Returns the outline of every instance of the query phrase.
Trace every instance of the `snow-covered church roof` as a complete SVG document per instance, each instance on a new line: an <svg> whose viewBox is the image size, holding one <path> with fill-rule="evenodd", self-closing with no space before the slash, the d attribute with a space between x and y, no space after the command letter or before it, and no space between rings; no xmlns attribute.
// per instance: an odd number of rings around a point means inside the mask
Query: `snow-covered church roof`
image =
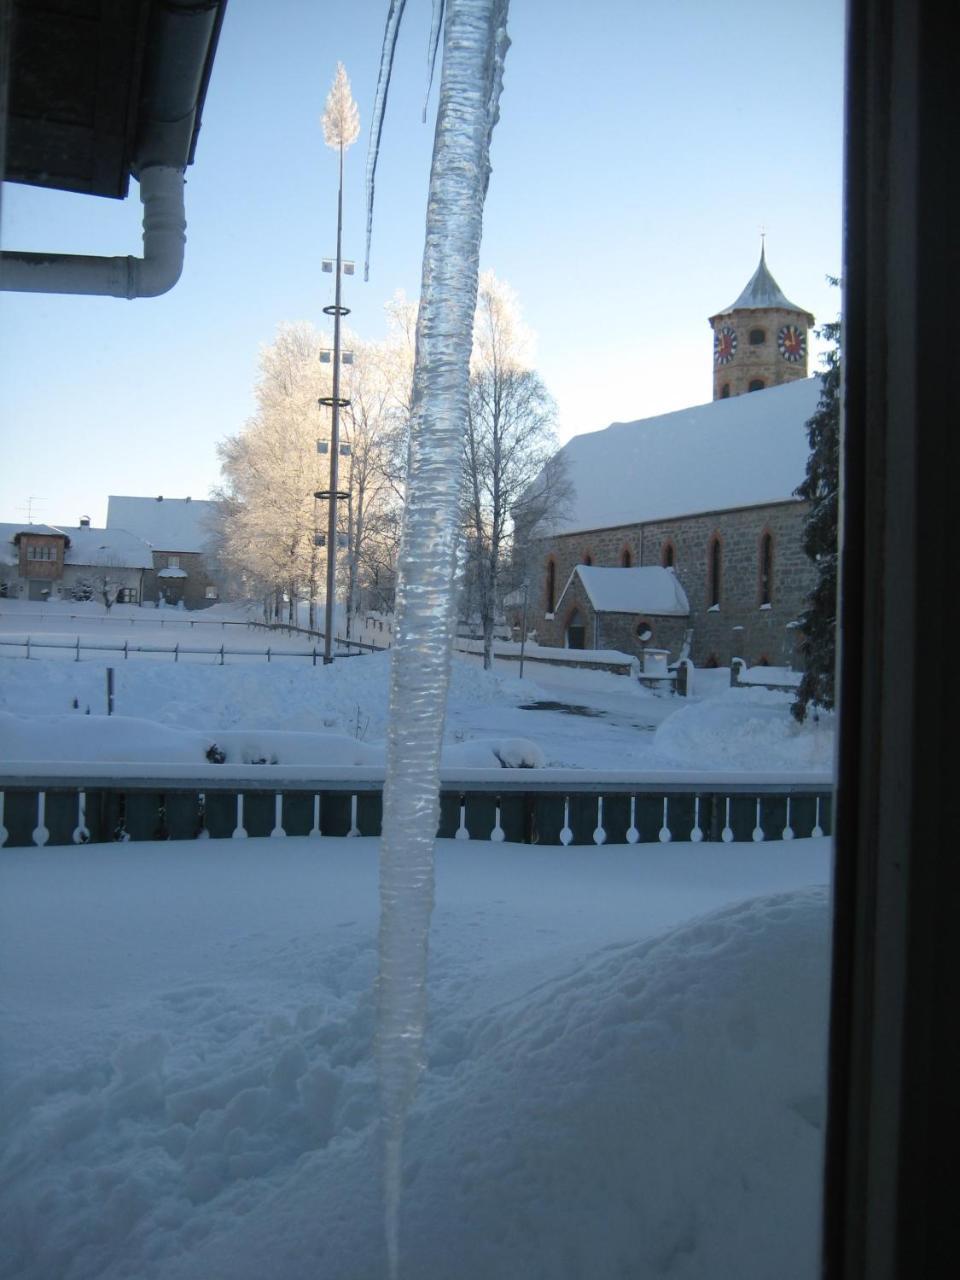
<svg viewBox="0 0 960 1280"><path fill-rule="evenodd" d="M107 527L127 529L146 541L158 552L205 552L211 539L211 522L217 503L205 500L111 495L108 499Z"/></svg>
<svg viewBox="0 0 960 1280"><path fill-rule="evenodd" d="M574 493L568 506L553 515L550 529L540 525L543 535L599 529L791 500L804 477L809 450L806 424L816 408L820 390L820 376L814 377L629 423L615 423L605 429L573 437L560 451Z"/></svg>
<svg viewBox="0 0 960 1280"><path fill-rule="evenodd" d="M767 267L764 248L762 248L758 267L735 302L728 307L719 311L716 315L723 315L739 310L775 308L799 312L807 316L809 324L813 324L813 317L806 309L788 300Z"/></svg>
<svg viewBox="0 0 960 1280"><path fill-rule="evenodd" d="M598 613L648 614L662 616L689 616L689 603L682 586L672 570L657 566L634 567L630 568L591 566L581 565L575 567L558 601L558 609L574 578L579 577L593 609Z"/></svg>

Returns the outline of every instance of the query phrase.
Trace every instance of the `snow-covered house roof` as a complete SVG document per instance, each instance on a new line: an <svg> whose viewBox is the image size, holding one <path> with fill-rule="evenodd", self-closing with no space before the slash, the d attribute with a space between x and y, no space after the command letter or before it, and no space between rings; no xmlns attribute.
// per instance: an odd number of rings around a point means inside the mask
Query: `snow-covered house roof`
<svg viewBox="0 0 960 1280"><path fill-rule="evenodd" d="M602 430L573 437L560 451L574 492L569 504L553 516L552 528L541 527L542 535L590 530L787 501L804 478L809 449L806 424L817 406L821 378L814 377L629 423L615 423Z"/></svg>
<svg viewBox="0 0 960 1280"><path fill-rule="evenodd" d="M152 568L152 551L142 539L124 529L108 529L85 526L54 526L48 525L0 523L0 562L13 566L20 562L15 539L32 535L62 536L65 540L64 564L72 566Z"/></svg>
<svg viewBox="0 0 960 1280"><path fill-rule="evenodd" d="M69 539L64 559L65 565L140 568L147 569L152 567L152 551L142 539L124 529L96 528L88 526L60 527Z"/></svg>
<svg viewBox="0 0 960 1280"><path fill-rule="evenodd" d="M672 570L657 566L635 567L631 568L590 566L580 564L574 568L558 601L558 609L574 578L578 576L595 613L622 613L638 615L647 614L661 616L689 616L689 604L682 586Z"/></svg>
<svg viewBox="0 0 960 1280"><path fill-rule="evenodd" d="M759 265L742 292L733 304L717 313L717 315L725 315L736 310L778 308L802 313L808 317L808 323L813 324L813 316L803 308L787 299L766 265L765 252L762 248Z"/></svg>
<svg viewBox="0 0 960 1280"><path fill-rule="evenodd" d="M211 524L216 502L186 498L143 497L110 495L108 499L107 527L130 530L160 552L205 552L211 538Z"/></svg>

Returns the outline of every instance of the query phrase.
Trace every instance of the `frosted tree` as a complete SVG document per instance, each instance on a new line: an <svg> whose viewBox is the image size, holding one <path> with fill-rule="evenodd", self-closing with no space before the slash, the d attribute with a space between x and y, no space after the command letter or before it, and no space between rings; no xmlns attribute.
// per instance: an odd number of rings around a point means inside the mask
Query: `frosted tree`
<svg viewBox="0 0 960 1280"><path fill-rule="evenodd" d="M464 477L465 603L478 611L482 628L484 668L492 667L494 623L500 608L505 570L515 569L508 586L520 585L513 578L522 576L523 552L515 543L515 533L527 531L548 514L555 514L569 499L570 491L562 465L547 466L559 449L555 429L555 406L539 376L529 366L529 338L521 324L517 299L507 285L488 272L481 277L475 321L467 429L464 440Z"/></svg>
<svg viewBox="0 0 960 1280"><path fill-rule="evenodd" d="M439 817L439 762L454 629L453 590L460 507L463 440L468 418L469 368L483 210L490 170L490 140L498 114L506 36L507 0L448 0L445 10L441 80L429 190L411 415L407 499L398 565L397 608L391 679L380 884L381 906L377 1049L384 1155L385 1217L389 1273L393 1280L399 1275L399 1216L403 1139L407 1114L421 1068L426 1008L426 963L433 898L433 852ZM376 154L402 0L390 4L372 131L371 160L368 170L368 228L371 222ZM438 35L442 0L436 0L434 29Z"/></svg>

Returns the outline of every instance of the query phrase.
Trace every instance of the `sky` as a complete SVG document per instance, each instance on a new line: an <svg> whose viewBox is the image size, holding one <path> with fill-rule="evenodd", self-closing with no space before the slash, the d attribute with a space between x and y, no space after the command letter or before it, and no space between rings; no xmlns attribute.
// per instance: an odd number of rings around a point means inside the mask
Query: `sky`
<svg viewBox="0 0 960 1280"><path fill-rule="evenodd" d="M825 279L841 271L842 85L843 0L810 0L800 7L696 0L608 0L593 8L568 0L513 0L500 123L495 131L480 264L512 285L535 340L534 364L557 402L559 439L707 401L712 395L712 335L706 318L733 302L756 267L764 228L768 266L787 296L824 322L836 317L840 295ZM361 114L361 138L346 157L344 255L358 260L358 274L344 283L351 327L370 341L386 333L385 305L397 291L418 296L436 90L422 124L430 3L410 0L399 40L378 169L370 279L364 284L365 160L387 0L230 0L186 188L187 250L182 281L165 297L138 301L0 293L0 519L75 524L82 513L103 524L108 493L203 498L220 482L217 443L242 430L253 409L258 353L284 322L307 320L323 328L334 285L319 263L336 250L336 154L324 146L319 121L338 60L345 64ZM124 202L4 185L3 248L102 254L140 254L140 203L133 183Z"/></svg>

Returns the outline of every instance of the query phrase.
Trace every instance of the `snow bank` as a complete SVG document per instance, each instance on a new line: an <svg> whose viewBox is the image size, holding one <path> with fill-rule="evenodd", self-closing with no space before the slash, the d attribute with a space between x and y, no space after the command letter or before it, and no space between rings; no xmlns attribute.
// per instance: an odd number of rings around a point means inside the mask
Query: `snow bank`
<svg viewBox="0 0 960 1280"><path fill-rule="evenodd" d="M813 1280L816 1274L829 914L823 882L829 843L813 840L770 856L764 849L553 851L440 845L430 998L429 1067L407 1139L403 1273L418 1280L653 1279ZM13 851L0 859L0 951L6 1007L0 1214L1 1280L317 1280L382 1280L381 1209L372 1046L376 924L376 844L372 841L261 841L230 848L89 847L83 851Z"/></svg>
<svg viewBox="0 0 960 1280"><path fill-rule="evenodd" d="M832 768L834 747L834 716L822 713L818 721L809 720L800 726L788 712L793 697L788 693L762 689L731 688L702 702L690 702L660 724L653 737L653 754L664 767L785 770L792 769L802 772L817 770L828 771Z"/></svg>

